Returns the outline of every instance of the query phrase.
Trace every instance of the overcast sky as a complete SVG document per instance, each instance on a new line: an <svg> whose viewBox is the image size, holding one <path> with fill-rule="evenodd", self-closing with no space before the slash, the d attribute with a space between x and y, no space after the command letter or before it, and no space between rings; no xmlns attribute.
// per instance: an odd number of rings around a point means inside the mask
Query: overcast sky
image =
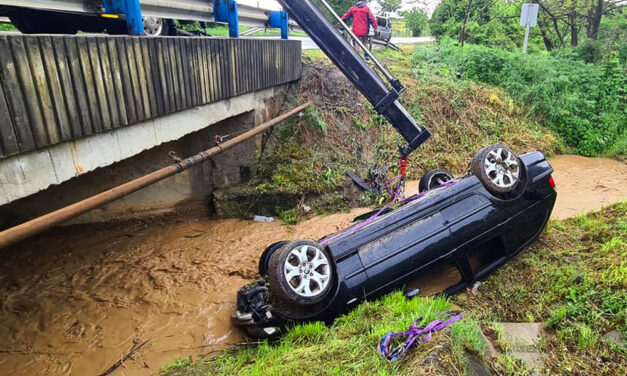
<svg viewBox="0 0 627 376"><path fill-rule="evenodd" d="M440 1L441 0L402 0L402 10L410 9L414 7L427 8L429 15ZM276 0L238 0L238 3L243 4L249 5L258 6L265 9L278 10L282 7L279 4ZM375 0L369 0L373 5L372 7L376 10L377 8Z"/></svg>

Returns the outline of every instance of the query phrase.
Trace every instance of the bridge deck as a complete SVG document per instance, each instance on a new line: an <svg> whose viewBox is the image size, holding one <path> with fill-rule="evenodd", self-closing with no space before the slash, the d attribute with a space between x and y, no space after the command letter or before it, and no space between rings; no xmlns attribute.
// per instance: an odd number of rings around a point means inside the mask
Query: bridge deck
<svg viewBox="0 0 627 376"><path fill-rule="evenodd" d="M32 36L10 35L0 37L0 158L46 147L58 143L77 139L227 98L297 80L301 74L301 50L299 41L187 37L170 37L156 38L117 36Z"/></svg>

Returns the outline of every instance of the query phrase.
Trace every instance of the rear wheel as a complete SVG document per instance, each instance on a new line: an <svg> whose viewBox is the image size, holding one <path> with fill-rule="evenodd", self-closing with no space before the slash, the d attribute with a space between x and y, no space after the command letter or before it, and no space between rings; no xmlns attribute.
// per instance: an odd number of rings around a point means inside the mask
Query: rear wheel
<svg viewBox="0 0 627 376"><path fill-rule="evenodd" d="M334 275L330 255L322 246L312 240L298 240L284 245L271 256L268 270L269 290L275 296L285 301L294 303L298 305L310 305L320 302L325 298L333 284Z"/></svg>
<svg viewBox="0 0 627 376"><path fill-rule="evenodd" d="M487 190L494 194L500 194L514 191L520 182L522 175L521 164L515 153L509 148L501 144L496 144L485 147L475 155L471 164L471 172L480 180Z"/></svg>
<svg viewBox="0 0 627 376"><path fill-rule="evenodd" d="M273 254L284 245L288 243L287 241L281 241L272 244L265 249L260 258L258 266L259 272L261 276L267 276L270 260Z"/></svg>
<svg viewBox="0 0 627 376"><path fill-rule="evenodd" d="M453 175L449 171L442 169L435 169L428 172L422 176L419 182L419 192L423 192L431 190L440 186L453 179Z"/></svg>

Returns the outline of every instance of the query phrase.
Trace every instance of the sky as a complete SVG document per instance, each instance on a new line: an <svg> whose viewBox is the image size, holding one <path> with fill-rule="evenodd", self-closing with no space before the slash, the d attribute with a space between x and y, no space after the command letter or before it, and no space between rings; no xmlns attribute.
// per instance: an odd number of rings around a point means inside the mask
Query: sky
<svg viewBox="0 0 627 376"><path fill-rule="evenodd" d="M401 9L404 10L410 9L414 7L426 8L429 14L431 14L436 5L441 1L439 0L421 0L417 1L413 0L402 0L402 5ZM255 6L258 6L265 9L276 10L282 9L277 0L238 0L238 4L243 4ZM370 0L373 4L377 1L374 0ZM376 10L378 6L372 6Z"/></svg>

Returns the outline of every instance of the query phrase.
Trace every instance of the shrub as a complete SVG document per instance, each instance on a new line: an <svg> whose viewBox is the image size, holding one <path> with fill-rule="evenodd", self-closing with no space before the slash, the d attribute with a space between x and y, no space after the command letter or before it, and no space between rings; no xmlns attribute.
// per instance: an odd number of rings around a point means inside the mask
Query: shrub
<svg viewBox="0 0 627 376"><path fill-rule="evenodd" d="M620 63L617 51L613 52L607 61L599 65L588 64L583 61L543 54L523 55L483 46L467 45L462 49L455 43L445 41L440 45L439 62L450 67L451 72L461 72L464 77L484 84L502 87L515 98L527 104L530 110L529 115L536 117L559 133L566 143L574 148L575 152L589 156L593 156L610 150L620 155L623 151L613 149L614 144L624 145L627 112L625 106L627 80L625 76L625 69ZM417 52L414 56L414 61L418 63L435 59L432 54Z"/></svg>

